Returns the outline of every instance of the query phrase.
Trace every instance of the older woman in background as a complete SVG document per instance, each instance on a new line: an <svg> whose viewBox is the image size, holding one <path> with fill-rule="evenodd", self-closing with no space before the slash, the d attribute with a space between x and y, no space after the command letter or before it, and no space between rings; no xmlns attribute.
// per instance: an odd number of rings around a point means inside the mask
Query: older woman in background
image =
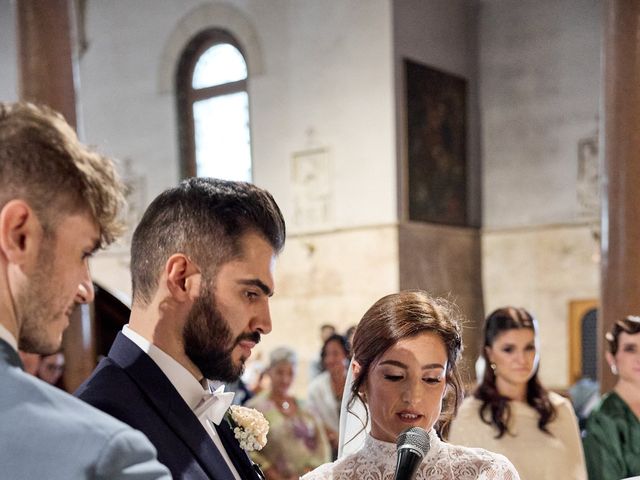
<svg viewBox="0 0 640 480"><path fill-rule="evenodd" d="M629 316L617 322L606 336L608 347L606 358L613 373L619 377L613 390L605 395L591 413L587 421L584 446L590 480L615 480L640 475L640 317Z"/></svg>
<svg viewBox="0 0 640 480"><path fill-rule="evenodd" d="M252 459L261 465L267 480L297 479L306 472L311 470L330 459L330 447L321 424L302 406L298 400L288 393L295 375L296 357L293 351L285 347L279 347L271 353L269 366L266 372L271 380L271 387L250 400L246 405L261 411L270 424L267 445L260 451L251 452Z"/></svg>
<svg viewBox="0 0 640 480"><path fill-rule="evenodd" d="M586 470L576 417L570 402L561 396L545 389L538 378L539 359L536 320L523 308L505 307L495 311L488 316L485 323L483 356L489 368L485 368L484 376L474 395L463 402L457 417L452 424L449 439L452 443L474 447L481 447L505 455L515 466L523 480L586 480Z"/></svg>

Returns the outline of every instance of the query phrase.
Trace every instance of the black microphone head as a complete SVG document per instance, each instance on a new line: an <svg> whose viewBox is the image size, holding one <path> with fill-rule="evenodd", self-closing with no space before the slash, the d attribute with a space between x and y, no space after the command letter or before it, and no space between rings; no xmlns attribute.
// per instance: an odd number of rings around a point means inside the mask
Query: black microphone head
<svg viewBox="0 0 640 480"><path fill-rule="evenodd" d="M408 448L413 450L423 459L429 450L430 446L429 436L427 431L420 427L410 427L399 434L397 438L396 443L398 449L404 449Z"/></svg>

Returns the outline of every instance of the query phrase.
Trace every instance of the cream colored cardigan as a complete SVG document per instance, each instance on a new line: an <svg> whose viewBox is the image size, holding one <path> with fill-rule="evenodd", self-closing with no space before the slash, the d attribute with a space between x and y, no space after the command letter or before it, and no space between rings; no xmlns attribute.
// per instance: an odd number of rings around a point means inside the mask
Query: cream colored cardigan
<svg viewBox="0 0 640 480"><path fill-rule="evenodd" d="M576 417L569 401L560 395L550 392L550 398L557 411L557 418L546 426L553 435L549 435L537 428L538 413L526 403L510 401L511 417L509 428L511 434L507 433L500 439L496 439L497 429L482 422L479 416L480 401L471 396L464 401L456 418L453 422L449 437L449 443L466 446L479 447L504 455L514 464L522 480L587 480L587 475L581 441Z"/></svg>

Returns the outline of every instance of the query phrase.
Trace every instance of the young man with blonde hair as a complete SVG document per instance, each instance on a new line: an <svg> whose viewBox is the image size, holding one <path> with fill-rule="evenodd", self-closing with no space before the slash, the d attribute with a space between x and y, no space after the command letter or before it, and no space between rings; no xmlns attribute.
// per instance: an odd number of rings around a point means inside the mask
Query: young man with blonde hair
<svg viewBox="0 0 640 480"><path fill-rule="evenodd" d="M87 261L94 251L111 243L119 232L118 212L123 202L122 187L111 161L81 144L73 131L60 115L47 108L26 103L0 104L0 477L16 479L142 479L169 478L167 470L157 462L155 449L141 433L23 371L18 349L44 355L57 351L75 305L92 301L94 294Z"/></svg>

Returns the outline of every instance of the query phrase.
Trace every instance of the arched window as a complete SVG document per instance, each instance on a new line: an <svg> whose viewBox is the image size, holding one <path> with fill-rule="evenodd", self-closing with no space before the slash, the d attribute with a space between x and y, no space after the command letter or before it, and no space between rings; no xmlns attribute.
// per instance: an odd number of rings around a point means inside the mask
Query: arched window
<svg viewBox="0 0 640 480"><path fill-rule="evenodd" d="M239 44L230 33L217 29L211 29L196 35L184 49L177 69L176 92L178 112L182 177L205 176L235 180L252 181L252 172L249 115L249 105L247 87L247 64Z"/></svg>

